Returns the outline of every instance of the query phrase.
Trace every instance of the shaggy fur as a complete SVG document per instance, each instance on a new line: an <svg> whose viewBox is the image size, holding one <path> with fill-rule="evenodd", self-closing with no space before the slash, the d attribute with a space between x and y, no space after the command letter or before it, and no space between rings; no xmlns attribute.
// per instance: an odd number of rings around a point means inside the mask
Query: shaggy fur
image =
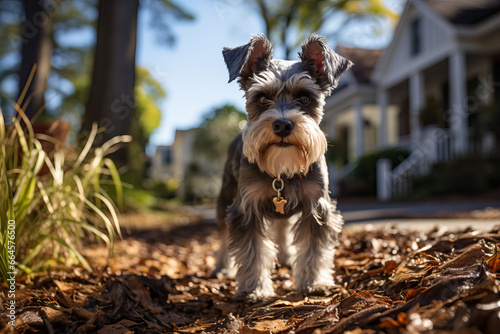
<svg viewBox="0 0 500 334"><path fill-rule="evenodd" d="M217 255L216 274L231 276L236 268L237 291L236 297L255 301L273 295L271 272L278 258L280 265L291 265L295 280L296 289L308 293L327 290L334 283L332 279L334 248L343 220L328 192L328 173L324 155L327 148L326 138L319 126L322 119L325 99L337 85L339 77L353 64L327 47L326 39L313 35L303 43L299 61L278 60L272 57L272 45L264 35L251 37L249 44L234 48L224 48L223 55L229 71L230 82L237 78L241 88L245 92L248 121L246 126L229 147L222 188L218 201L217 211L221 240L221 247ZM284 186L281 195L287 201L284 214L276 213L272 200L277 194L271 185L276 178L280 178Z"/></svg>

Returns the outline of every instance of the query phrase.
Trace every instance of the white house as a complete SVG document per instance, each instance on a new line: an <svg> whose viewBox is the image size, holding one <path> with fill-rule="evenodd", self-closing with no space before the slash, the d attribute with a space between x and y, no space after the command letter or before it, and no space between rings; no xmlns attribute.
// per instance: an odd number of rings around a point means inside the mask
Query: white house
<svg viewBox="0 0 500 334"><path fill-rule="evenodd" d="M149 177L166 182L171 179L174 178L180 181L183 180L187 168L191 158L191 153L194 137L194 129L190 129L188 130L176 130L174 141L171 146L158 146L154 156L152 158L151 167L149 171Z"/></svg>
<svg viewBox="0 0 500 334"><path fill-rule="evenodd" d="M493 148L500 139L494 136L491 127L484 126L491 114L500 113L500 0L408 0L389 46L384 50L365 50L340 46L336 50L356 64L340 81L339 86L325 103L324 128L330 138L344 143L346 150L345 159L353 162L365 153L395 146L404 146L414 151L409 162L400 164L397 170L382 175L389 175L391 189L400 185L402 190L406 187L402 179L413 173L421 173L438 160L466 153L471 149L485 151ZM155 159L159 162L166 159L170 161L170 167L164 170L160 163L153 163L154 175L182 177L188 163L183 157L188 157L187 150L192 144L189 133L178 132L172 148L161 148ZM440 140L433 140L432 145L439 144L439 148L429 147L429 136L437 133L431 129L439 129Z"/></svg>
<svg viewBox="0 0 500 334"><path fill-rule="evenodd" d="M421 140L424 126L434 124L447 130L453 141L453 148L456 153L464 153L470 148L472 133L480 114L498 102L500 86L500 0L408 0L389 46L383 51L339 47L337 51L353 61L355 65L326 103L326 130L330 137L346 136L349 160L354 160L364 153L396 144L405 145L415 148ZM484 134L490 143L491 138Z"/></svg>
<svg viewBox="0 0 500 334"><path fill-rule="evenodd" d="M190 161L194 138L194 133L195 129L191 129L187 130L176 130L174 141L171 146L158 146L154 156L151 158L151 166L148 172L149 177L155 180L164 182L166 183L172 180L179 185L184 181ZM178 187L176 193L179 198L184 198L187 190L183 187Z"/></svg>
<svg viewBox="0 0 500 334"><path fill-rule="evenodd" d="M449 146L440 149L447 152L447 157L463 154L471 150L491 150L500 139L494 137L493 132L485 125L492 113L500 113L500 0L408 0L389 46L382 52L375 50L363 50L341 47L336 50L355 62L352 72L343 79L336 92L327 100L325 119L327 133L332 137L346 136L349 160L353 161L366 152L395 145L408 147L423 156L421 148L426 142L430 129L438 129L445 138L444 142ZM427 157L428 163L436 162L436 152L432 149L432 158ZM371 71L369 78L364 77Z"/></svg>
<svg viewBox="0 0 500 334"><path fill-rule="evenodd" d="M173 181L173 184L177 184L176 196L183 200L193 196L204 199L207 198L216 198L220 189L225 156L218 159L211 159L202 154L193 154L193 149L195 141L195 136L197 128L183 130L176 130L173 144L170 146L158 146L156 152L151 161L151 167L148 172L151 179L167 183Z"/></svg>
<svg viewBox="0 0 500 334"><path fill-rule="evenodd" d="M379 142L382 147L388 143L387 126L388 105L393 104L399 106L399 125L408 129L401 134L409 133L413 147L420 141L423 126L422 121L426 109L434 106L441 110L440 119L434 119L443 127L449 129L454 145L455 152L464 153L469 149L471 128L481 112L488 106L494 104L495 82L500 82L499 70L500 62L500 0L476 0L472 1L444 0L409 0L406 6L394 34L393 40L381 57L372 76L377 88L377 101L380 108L381 130L379 134Z"/></svg>
<svg viewBox="0 0 500 334"><path fill-rule="evenodd" d="M372 74L383 50L367 50L340 46L335 51L354 62L355 66L342 77L338 86L331 97L326 100L324 122L326 126L325 130L330 139L336 139L336 144L345 146L343 160L354 161L365 153L379 149L378 136L381 125L379 109L377 102L376 85L372 79ZM397 111L395 107L390 107L387 112L390 116L387 121L387 137L389 142L394 144L398 143L398 124L396 123Z"/></svg>

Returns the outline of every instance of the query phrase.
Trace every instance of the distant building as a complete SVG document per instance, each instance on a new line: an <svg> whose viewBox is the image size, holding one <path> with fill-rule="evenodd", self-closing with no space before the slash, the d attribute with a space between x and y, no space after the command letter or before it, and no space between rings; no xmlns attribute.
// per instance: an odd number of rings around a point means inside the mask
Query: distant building
<svg viewBox="0 0 500 334"><path fill-rule="evenodd" d="M191 153L194 137L194 129L187 130L176 130L173 144L170 146L158 146L155 154L152 159L151 168L149 172L149 176L158 180L167 181L172 178L183 179L191 157Z"/></svg>
<svg viewBox="0 0 500 334"><path fill-rule="evenodd" d="M215 198L220 190L222 174L224 165L225 157L220 157L220 159L210 159L206 156L202 154L193 154L194 137L197 128L185 130L176 130L173 144L170 146L158 146L155 154L152 159L152 163L149 172L149 177L155 180L165 182L174 179L179 186L175 194L179 199L184 200L195 197L200 199Z"/></svg>
<svg viewBox="0 0 500 334"><path fill-rule="evenodd" d="M443 0L408 0L389 46L383 51L338 47L337 51L353 61L355 65L332 96L327 100L325 119L327 133L332 137L345 137L349 160L354 160L364 153L396 144L415 147L422 138L424 126L435 125L447 130L453 139L453 151L466 152L472 146L483 145L477 140L484 140L491 144L491 135L483 133L479 139L476 128L481 115L498 102L500 97L500 0L459 1Z"/></svg>
<svg viewBox="0 0 500 334"><path fill-rule="evenodd" d="M379 107L377 103L376 86L372 79L372 74L383 50L369 50L339 46L336 51L348 59L354 62L355 66L342 77L338 86L326 103L324 122L329 139L336 139L337 145L344 145L344 161L354 161L365 153L379 149L378 136L381 126ZM388 109L388 142L394 144L398 142L397 109L393 106Z"/></svg>
<svg viewBox="0 0 500 334"><path fill-rule="evenodd" d="M415 152L425 140L430 128L439 128L446 138L448 156L460 155L473 150L491 150L499 140L488 127L488 118L494 113L500 113L500 0L455 1L449 0L408 0L389 46L382 52L375 50L363 50L344 47L339 47L338 52L353 60L355 64L350 75L345 76L336 92L327 100L325 119L328 135L338 138L343 136L347 144L347 156L351 162L366 152L396 145L409 147Z"/></svg>
<svg viewBox="0 0 500 334"><path fill-rule="evenodd" d="M149 171L149 177L158 181L167 182L172 179L177 180L180 184L184 179L190 162L195 129L191 129L187 130L176 130L173 144L170 146L158 146L155 154L152 159L151 167ZM184 190L181 186L177 192L177 196L184 197Z"/></svg>
<svg viewBox="0 0 500 334"><path fill-rule="evenodd" d="M155 154L151 159L151 166L148 172L148 176L165 182L172 178L174 174L172 170L173 155L171 146L157 146Z"/></svg>
<svg viewBox="0 0 500 334"><path fill-rule="evenodd" d="M339 46L336 51L355 62L355 66L342 77L338 87L326 102L323 127L330 139L345 146L344 161L353 162L364 154L389 147L402 146L419 153L419 164L429 165L436 161L463 154L471 150L480 151L491 151L499 141L498 130L492 129L489 119L500 112L500 0L408 0L389 46L384 50L368 50ZM219 165L204 161L197 157L190 161L193 136L191 130L177 131L174 143L171 147L159 147L156 155L153 159L152 175L161 179L175 177L181 180L192 163L214 175ZM433 129L440 129L439 152L421 148L427 143ZM413 173L410 163L407 171L401 171L401 176ZM393 181L400 177L394 174Z"/></svg>

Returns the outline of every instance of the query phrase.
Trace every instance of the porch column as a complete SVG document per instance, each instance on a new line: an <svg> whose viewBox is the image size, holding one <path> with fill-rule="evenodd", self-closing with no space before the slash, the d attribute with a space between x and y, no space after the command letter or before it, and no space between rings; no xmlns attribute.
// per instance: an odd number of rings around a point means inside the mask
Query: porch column
<svg viewBox="0 0 500 334"><path fill-rule="evenodd" d="M379 132L379 144L378 146L383 148L387 146L387 136L388 138L387 129L387 91L384 87L377 90L377 101L379 108L380 123Z"/></svg>
<svg viewBox="0 0 500 334"><path fill-rule="evenodd" d="M410 77L409 82L409 89L410 119L410 133L411 143L414 148L420 138L420 125L419 114L421 110L425 105L425 97L424 80L422 72L417 72Z"/></svg>
<svg viewBox="0 0 500 334"><path fill-rule="evenodd" d="M458 50L450 56L449 61L450 100L450 109L447 115L453 137L454 149L457 154L461 154L466 153L468 146L468 125L467 102L467 89L465 53L461 50Z"/></svg>
<svg viewBox="0 0 500 334"><path fill-rule="evenodd" d="M354 127L355 135L355 141L356 139L355 148L355 152L356 158L362 157L364 150L364 127L363 112L362 114L363 108L362 109L363 104L360 98L357 98L354 104L355 110L355 129Z"/></svg>

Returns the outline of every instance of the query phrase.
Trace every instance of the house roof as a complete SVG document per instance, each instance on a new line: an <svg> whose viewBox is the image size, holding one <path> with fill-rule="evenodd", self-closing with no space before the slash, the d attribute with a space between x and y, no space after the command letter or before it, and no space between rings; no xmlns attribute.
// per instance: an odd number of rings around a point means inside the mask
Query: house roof
<svg viewBox="0 0 500 334"><path fill-rule="evenodd" d="M500 0L426 0L426 3L438 13L452 23L459 25L473 25L499 12L500 12Z"/></svg>
<svg viewBox="0 0 500 334"><path fill-rule="evenodd" d="M366 84L370 83L371 79L370 79L373 71L383 50L375 50L354 48L342 46L338 46L337 49L339 53L354 63L354 65L351 70L357 82L361 84Z"/></svg>

